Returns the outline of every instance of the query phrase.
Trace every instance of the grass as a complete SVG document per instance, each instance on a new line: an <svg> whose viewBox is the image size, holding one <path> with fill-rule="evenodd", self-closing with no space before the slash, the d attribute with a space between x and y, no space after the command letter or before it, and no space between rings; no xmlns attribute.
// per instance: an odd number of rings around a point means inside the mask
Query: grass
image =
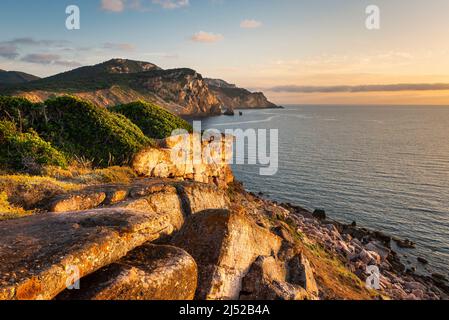
<svg viewBox="0 0 449 320"><path fill-rule="evenodd" d="M0 175L0 193L2 196L0 203L0 212L2 212L2 219L13 218L38 212L56 196L79 190L89 186L101 184L130 184L136 176L132 169L128 167L113 167L102 169L91 169L75 167L68 169L63 169L56 167L48 167L45 172L46 176L36 176L24 174L6 174Z"/></svg>
<svg viewBox="0 0 449 320"><path fill-rule="evenodd" d="M4 192L0 192L0 221L20 218L30 214L32 213L21 208L19 207L15 207L10 204L8 200L8 195Z"/></svg>
<svg viewBox="0 0 449 320"><path fill-rule="evenodd" d="M379 294L366 288L364 283L352 272L344 264L337 255L329 253L319 244L308 241L303 241L303 252L314 268L316 280L320 287L325 291L320 293L325 296L326 299L339 300L372 300L378 297Z"/></svg>

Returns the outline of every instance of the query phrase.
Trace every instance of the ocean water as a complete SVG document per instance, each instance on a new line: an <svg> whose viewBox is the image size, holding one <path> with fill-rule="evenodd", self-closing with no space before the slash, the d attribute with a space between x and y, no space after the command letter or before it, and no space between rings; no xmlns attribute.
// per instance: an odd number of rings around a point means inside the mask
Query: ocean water
<svg viewBox="0 0 449 320"><path fill-rule="evenodd" d="M214 128L221 130L229 128L279 129L279 171L275 176L259 176L259 166L246 165L234 166L235 175L250 191L263 192L271 199L296 204L312 210L316 208L324 208L331 218L343 222L356 221L359 226L380 230L392 235L409 239L417 243L417 248L406 253L413 264L418 255L431 261L426 271L449 275L449 107L413 106L290 106L282 110L243 110L243 116L224 116L202 119L203 129Z"/></svg>

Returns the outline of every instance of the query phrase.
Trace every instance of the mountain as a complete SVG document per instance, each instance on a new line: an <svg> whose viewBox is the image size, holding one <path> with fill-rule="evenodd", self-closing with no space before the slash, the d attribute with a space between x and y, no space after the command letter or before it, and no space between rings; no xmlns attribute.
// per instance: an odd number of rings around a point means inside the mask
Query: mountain
<svg viewBox="0 0 449 320"><path fill-rule="evenodd" d="M33 75L21 72L15 71L10 71L0 70L0 84L4 85L5 83L6 85L13 84L18 84L36 80L40 78Z"/></svg>
<svg viewBox="0 0 449 320"><path fill-rule="evenodd" d="M198 116L216 114L221 114L223 105L229 108L266 108L277 107L268 101L262 93L252 93L244 89L237 88L221 80L206 80L197 71L187 68L171 69L165 70L152 63L122 59L114 59L92 66L86 66L45 78L34 81L0 87L0 95L11 95L25 97L34 102L42 102L51 97L69 94L89 101L100 106L109 107L141 100L156 104L178 115L193 115Z"/></svg>
<svg viewBox="0 0 449 320"><path fill-rule="evenodd" d="M212 92L214 92L225 109L231 110L238 109L261 108L278 108L278 106L272 103L267 99L263 93L259 92L252 93L246 89L240 88L233 84L230 84L223 80L219 79L204 79Z"/></svg>

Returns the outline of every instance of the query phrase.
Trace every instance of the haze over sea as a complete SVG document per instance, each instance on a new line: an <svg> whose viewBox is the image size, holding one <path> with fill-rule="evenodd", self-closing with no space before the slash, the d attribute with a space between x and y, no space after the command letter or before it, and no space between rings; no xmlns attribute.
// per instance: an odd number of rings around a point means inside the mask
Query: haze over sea
<svg viewBox="0 0 449 320"><path fill-rule="evenodd" d="M448 275L449 271L449 107L427 106L306 106L302 105L270 110L243 110L244 116L224 116L202 119L203 129L214 128L221 130L228 128L279 129L279 171L274 177L259 176L259 166L234 166L235 175L249 191L263 192L274 200L289 202L310 209L323 208L333 220L350 223L355 220L358 225L415 241L418 249L405 253L413 263L418 255L430 261L429 271Z"/></svg>

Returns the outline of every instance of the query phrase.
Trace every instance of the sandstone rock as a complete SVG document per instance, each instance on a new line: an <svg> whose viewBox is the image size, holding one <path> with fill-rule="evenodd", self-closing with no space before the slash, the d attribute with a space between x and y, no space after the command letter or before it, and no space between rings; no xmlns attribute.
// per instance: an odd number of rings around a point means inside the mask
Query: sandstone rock
<svg viewBox="0 0 449 320"><path fill-rule="evenodd" d="M193 258L181 249L169 246L158 246L147 244L132 251L119 261L103 268L80 280L80 290L66 290L56 298L63 300L193 300L197 284L197 267Z"/></svg>
<svg viewBox="0 0 449 320"><path fill-rule="evenodd" d="M166 185L155 185L144 188L141 194L146 194L140 198L128 200L117 204L116 207L126 209L165 216L168 217L169 224L173 226L174 230L179 230L182 226L184 222L184 213L181 205L181 201L176 188L168 184Z"/></svg>
<svg viewBox="0 0 449 320"><path fill-rule="evenodd" d="M49 211L57 213L73 211L77 211L88 210L96 207L100 205L106 198L106 193L101 191L97 192L78 192L78 193L59 196L54 200L50 206Z"/></svg>
<svg viewBox="0 0 449 320"><path fill-rule="evenodd" d="M289 270L287 279L289 283L300 285L308 294L310 298L314 298L318 297L319 293L318 287L314 277L314 273L309 261L301 254L299 254L289 261L287 265Z"/></svg>
<svg viewBox="0 0 449 320"><path fill-rule="evenodd" d="M242 289L240 295L240 299L245 300L303 300L308 298L307 292L302 288L286 282L287 272L285 264L278 261L273 257L265 257L261 256L253 263L249 271L245 276L242 282Z"/></svg>
<svg viewBox="0 0 449 320"><path fill-rule="evenodd" d="M132 162L132 167L140 176L160 178L175 178L205 183L213 183L221 187L225 187L234 180L232 172L229 165L229 161L232 157L232 146L233 138L228 136L221 136L216 141L214 136L209 139L204 138L203 142L197 133L190 135L181 135L169 137L163 140L157 141L156 146L145 149L136 154Z"/></svg>
<svg viewBox="0 0 449 320"><path fill-rule="evenodd" d="M73 274L67 271L77 267L81 278L123 257L131 250L149 241L153 241L173 228L170 224L167 216L115 209L98 209L84 212L56 214L45 214L14 220L0 222L0 300L47 299L51 299L66 288L68 277Z"/></svg>
<svg viewBox="0 0 449 320"><path fill-rule="evenodd" d="M260 227L247 217L241 214L224 210L209 210L190 216L182 230L173 238L173 244L184 249L193 256L198 265L199 271L199 285L196 295L196 299L210 299L214 300L227 299L238 299L241 289L241 283L244 276L249 270L254 261L260 256L268 256L279 251L282 242L279 237Z"/></svg>
<svg viewBox="0 0 449 320"><path fill-rule="evenodd" d="M228 209L230 206L230 202L228 197L224 191L212 185L203 184L199 183L193 183L185 182L178 184L178 191L181 197L183 204L184 210L185 208L187 214L195 214L206 210L215 209Z"/></svg>

